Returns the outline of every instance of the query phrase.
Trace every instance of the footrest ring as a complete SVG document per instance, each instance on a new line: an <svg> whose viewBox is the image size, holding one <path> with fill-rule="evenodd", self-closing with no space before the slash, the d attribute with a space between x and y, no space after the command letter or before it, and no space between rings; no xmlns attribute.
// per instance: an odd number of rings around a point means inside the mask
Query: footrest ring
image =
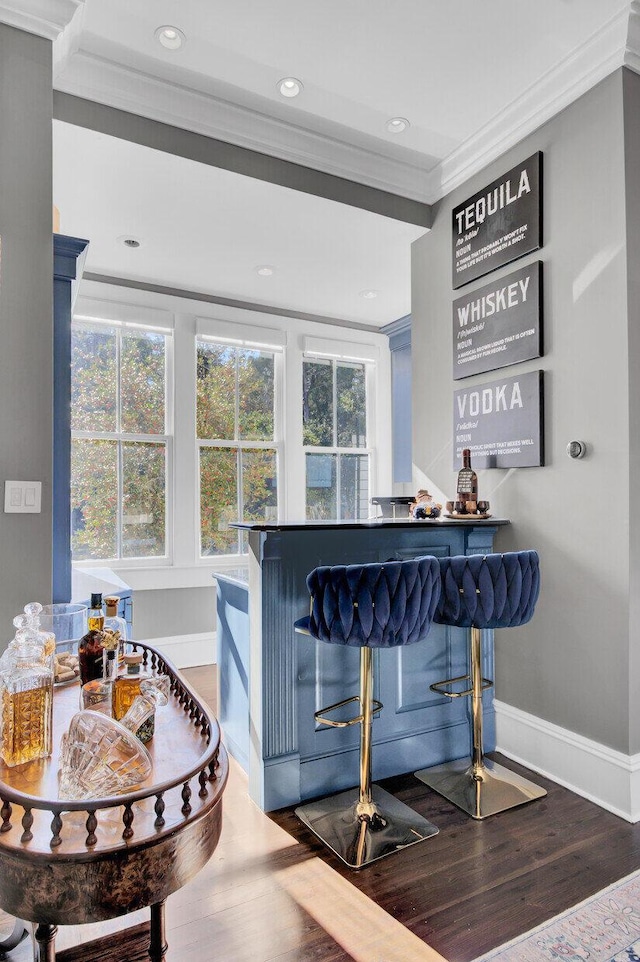
<svg viewBox="0 0 640 962"><path fill-rule="evenodd" d="M353 696L339 702L321 709L313 714L315 721L333 727L339 728L353 726L351 725L362 723L364 717L362 713L350 719L344 721L327 718L323 713L334 711L354 702L360 703L360 696ZM374 699L372 702L372 713L377 714L384 708L382 703Z"/></svg>
<svg viewBox="0 0 640 962"><path fill-rule="evenodd" d="M450 698L465 697L473 694L473 688L469 688L461 691L448 691L445 686L452 685L461 682L471 681L471 675L467 675L461 676L446 680L437 682L430 685L430 689L436 693L442 694ZM493 687L493 681L482 677L481 692Z"/></svg>

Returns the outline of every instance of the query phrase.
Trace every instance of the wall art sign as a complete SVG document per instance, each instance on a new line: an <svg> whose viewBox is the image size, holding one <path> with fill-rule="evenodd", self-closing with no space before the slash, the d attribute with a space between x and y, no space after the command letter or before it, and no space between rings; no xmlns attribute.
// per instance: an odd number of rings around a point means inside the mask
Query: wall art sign
<svg viewBox="0 0 640 962"><path fill-rule="evenodd" d="M454 391L453 436L454 471L460 467L463 448L470 448L473 469L543 466L544 462L544 428L543 371L535 371Z"/></svg>
<svg viewBox="0 0 640 962"><path fill-rule="evenodd" d="M453 301L453 379L459 379L497 369L542 355L542 263L537 261Z"/></svg>
<svg viewBox="0 0 640 962"><path fill-rule="evenodd" d="M452 213L452 249L453 285L455 289L542 246L542 152L537 152L455 208Z"/></svg>

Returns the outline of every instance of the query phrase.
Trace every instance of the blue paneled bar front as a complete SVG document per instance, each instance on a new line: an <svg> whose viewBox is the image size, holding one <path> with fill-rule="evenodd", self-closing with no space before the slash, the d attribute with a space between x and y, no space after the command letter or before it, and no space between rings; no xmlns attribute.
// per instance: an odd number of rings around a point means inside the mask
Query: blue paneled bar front
<svg viewBox="0 0 640 962"><path fill-rule="evenodd" d="M250 797L267 812L350 787L358 782L358 728L331 728L315 725L313 712L358 692L358 650L319 643L294 631L294 622L309 610L306 576L316 566L401 560L427 554L438 557L492 552L497 528L508 521L418 521L381 519L361 522L321 522L233 525L249 532L248 582L236 573L218 573L218 658L220 682L219 716L227 746L248 773ZM435 624L423 643L380 651L375 671L375 697L385 705L373 726L375 780L458 758L470 753L466 699L448 699L429 690L429 685L442 678L464 675L468 670L464 630ZM485 744L488 752L496 746L492 690L484 694ZM485 632L483 675L493 678L493 634Z"/></svg>

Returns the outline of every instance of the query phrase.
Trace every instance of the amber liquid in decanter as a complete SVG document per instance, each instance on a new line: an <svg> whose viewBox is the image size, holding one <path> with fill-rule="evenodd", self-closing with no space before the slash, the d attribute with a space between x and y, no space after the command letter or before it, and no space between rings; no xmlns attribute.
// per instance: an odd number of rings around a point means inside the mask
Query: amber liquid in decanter
<svg viewBox="0 0 640 962"><path fill-rule="evenodd" d="M18 630L15 642L11 642L0 676L0 704L2 727L0 742L0 754L5 764L12 767L43 757L49 757L52 752L53 692L53 673L45 662L45 656L41 644L29 640L27 630Z"/></svg>
<svg viewBox="0 0 640 962"><path fill-rule="evenodd" d="M33 760L51 755L52 745L51 717L52 713L52 694L50 686L45 685L25 691L10 692L5 689L2 693L2 758L7 766L17 766Z"/></svg>

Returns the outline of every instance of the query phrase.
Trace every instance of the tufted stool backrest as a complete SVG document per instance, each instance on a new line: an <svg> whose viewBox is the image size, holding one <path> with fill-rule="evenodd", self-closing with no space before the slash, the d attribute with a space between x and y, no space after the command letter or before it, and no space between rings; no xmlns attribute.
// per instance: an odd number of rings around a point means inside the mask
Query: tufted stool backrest
<svg viewBox="0 0 640 962"><path fill-rule="evenodd" d="M458 627L497 628L519 626L529 621L533 615L540 588L539 559L535 550L499 554L456 556L439 559L442 587L439 605L434 617L435 622Z"/></svg>
<svg viewBox="0 0 640 962"><path fill-rule="evenodd" d="M323 566L315 569L307 576L307 585L312 598L310 616L295 624L321 641L355 647L394 647L418 642L428 634L440 595L440 569L436 558L430 556L411 560L343 566Z"/></svg>

